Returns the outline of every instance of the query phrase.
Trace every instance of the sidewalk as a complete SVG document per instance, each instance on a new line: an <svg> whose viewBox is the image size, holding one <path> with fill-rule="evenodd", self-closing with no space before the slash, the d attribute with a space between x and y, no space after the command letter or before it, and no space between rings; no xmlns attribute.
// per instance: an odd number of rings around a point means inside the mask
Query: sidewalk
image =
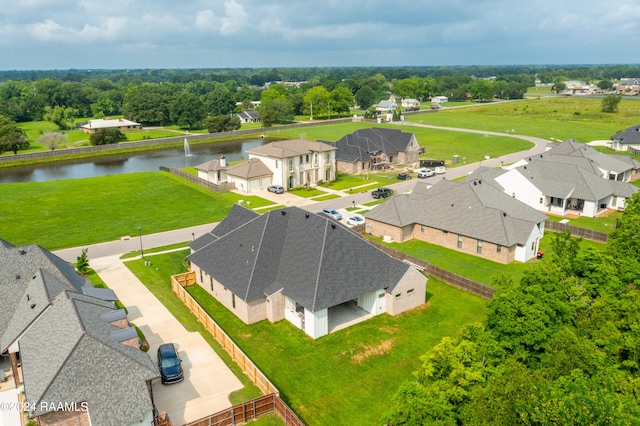
<svg viewBox="0 0 640 426"><path fill-rule="evenodd" d="M172 342L176 344L184 371L185 381L170 385L162 385L159 379L153 381L152 388L155 403L159 412L166 411L174 424L179 425L190 422L232 406L228 398L229 393L243 388L242 384L199 333L187 331L182 325L138 279L124 264L117 255L91 259L91 266L104 281L110 289L114 290L120 300L127 308L129 320L141 329L150 345L149 354L155 363L157 349L160 344Z"/></svg>

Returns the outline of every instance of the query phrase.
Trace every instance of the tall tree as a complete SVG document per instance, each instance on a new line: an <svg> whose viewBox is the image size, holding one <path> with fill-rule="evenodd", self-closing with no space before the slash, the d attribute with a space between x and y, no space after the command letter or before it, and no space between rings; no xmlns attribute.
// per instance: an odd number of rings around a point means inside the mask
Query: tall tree
<svg viewBox="0 0 640 426"><path fill-rule="evenodd" d="M23 149L29 147L29 142L26 134L22 129L18 127L16 123L7 117L0 116L0 154L1 154L7 151L12 151L15 155L19 149Z"/></svg>
<svg viewBox="0 0 640 426"><path fill-rule="evenodd" d="M190 129L202 127L202 122L206 115L203 103L198 96L192 93L186 92L177 96L170 104L170 117L172 122L183 128Z"/></svg>
<svg viewBox="0 0 640 426"><path fill-rule="evenodd" d="M236 105L235 100L232 93L225 85L219 84L214 90L206 94L204 98L204 104L207 115L212 116L229 115L235 111Z"/></svg>
<svg viewBox="0 0 640 426"><path fill-rule="evenodd" d="M609 94L603 97L602 102L602 112L609 113L614 113L618 112L618 106L621 101L621 95Z"/></svg>
<svg viewBox="0 0 640 426"><path fill-rule="evenodd" d="M327 116L328 114L330 98L329 92L322 86L315 86L308 90L303 98L304 112L313 116L317 117L321 115Z"/></svg>
<svg viewBox="0 0 640 426"><path fill-rule="evenodd" d="M363 86L356 92L355 96L355 100L361 110L366 110L370 108L375 102L375 94L373 90L368 86Z"/></svg>
<svg viewBox="0 0 640 426"><path fill-rule="evenodd" d="M36 142L47 147L52 151L59 147L64 146L69 142L68 136L60 132L50 132L40 135L36 141Z"/></svg>

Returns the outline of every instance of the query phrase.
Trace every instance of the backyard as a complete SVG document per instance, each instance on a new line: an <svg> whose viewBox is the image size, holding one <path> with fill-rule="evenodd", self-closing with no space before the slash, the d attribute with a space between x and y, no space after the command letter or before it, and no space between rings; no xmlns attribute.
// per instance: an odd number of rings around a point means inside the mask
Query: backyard
<svg viewBox="0 0 640 426"><path fill-rule="evenodd" d="M274 324L264 321L247 326L197 285L186 288L279 389L282 397L308 425L327 425L342 424L361 425L377 424L388 408L387 403L402 382L411 379L411 374L420 364L419 357L443 337L453 335L465 323L484 320L487 301L431 279L428 284L427 305L396 317L383 315L316 340L311 339L285 320ZM180 251L146 258L153 263L153 267L146 267L143 260L128 261L127 265L176 316L179 320L193 322L192 317L170 289L169 276L184 271L183 260L188 251Z"/></svg>

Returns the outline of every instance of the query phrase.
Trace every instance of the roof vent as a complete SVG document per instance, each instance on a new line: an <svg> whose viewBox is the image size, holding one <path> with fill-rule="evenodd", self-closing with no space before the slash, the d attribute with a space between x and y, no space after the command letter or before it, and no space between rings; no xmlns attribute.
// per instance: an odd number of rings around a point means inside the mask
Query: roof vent
<svg viewBox="0 0 640 426"><path fill-rule="evenodd" d="M477 185L477 181L475 181L473 183L475 187Z"/></svg>
<svg viewBox="0 0 640 426"><path fill-rule="evenodd" d="M33 309L36 307L36 304L34 303L30 305L30 308Z"/></svg>
<svg viewBox="0 0 640 426"><path fill-rule="evenodd" d="M16 274L15 278L17 279L15 280L19 280L21 277L21 275L20 274Z"/></svg>
<svg viewBox="0 0 640 426"><path fill-rule="evenodd" d="M454 204L452 202L451 207L454 207Z"/></svg>
<svg viewBox="0 0 640 426"><path fill-rule="evenodd" d="M305 218L307 218L307 220L310 216L310 214L309 213L305 213Z"/></svg>
<svg viewBox="0 0 640 426"><path fill-rule="evenodd" d="M332 222L331 227L332 229L336 229L336 225L333 223Z"/></svg>
<svg viewBox="0 0 640 426"><path fill-rule="evenodd" d="M506 212L502 212L503 217L506 217L507 215L507 213Z"/></svg>
<svg viewBox="0 0 640 426"><path fill-rule="evenodd" d="M30 297L28 293L27 296L27 301L30 301Z"/></svg>
<svg viewBox="0 0 640 426"><path fill-rule="evenodd" d="M20 255L24 255L28 252L26 250L22 249L20 249L19 252Z"/></svg>
<svg viewBox="0 0 640 426"><path fill-rule="evenodd" d="M482 182L482 180L480 180L479 179L478 184L481 184Z"/></svg>
<svg viewBox="0 0 640 426"><path fill-rule="evenodd" d="M286 211L282 210L281 213L282 216L285 216L286 215Z"/></svg>

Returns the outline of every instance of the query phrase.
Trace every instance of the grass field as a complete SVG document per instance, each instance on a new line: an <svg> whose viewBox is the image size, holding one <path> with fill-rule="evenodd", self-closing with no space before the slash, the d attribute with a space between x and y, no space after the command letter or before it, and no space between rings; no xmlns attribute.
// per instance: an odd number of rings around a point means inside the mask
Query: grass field
<svg viewBox="0 0 640 426"><path fill-rule="evenodd" d="M595 98L563 97L544 98L492 104L481 104L476 106L458 109L446 109L434 114L423 114L407 116L406 121L437 125L511 133L563 140L573 138L581 142L588 142L594 140L607 140L615 133L636 124L640 113L640 101L635 98L623 98L619 105L619 113L601 113L601 99Z"/></svg>
<svg viewBox="0 0 640 426"><path fill-rule="evenodd" d="M137 226L141 224L143 234L147 234L218 221L225 217L232 205L240 199L250 202L252 208L272 204L261 198L253 196L240 196L234 193L217 194L163 172L145 172L140 173L92 178L42 182L6 184L0 185L0 221L1 237L15 245L36 243L50 250L114 240L130 235L137 235Z"/></svg>
<svg viewBox="0 0 640 426"><path fill-rule="evenodd" d="M281 396L301 417L308 425L327 425L344 424L347 418L350 425L366 425L379 424L380 418L387 410L388 399L403 381L408 380L420 364L419 357L443 337L455 334L464 323L484 320L487 301L431 279L428 284L427 305L395 317L382 315L314 341L285 320L274 324L264 321L248 326L216 301L198 285L186 288L281 391ZM179 300L171 291L168 276L183 271L182 259L187 252L176 252L146 258L153 262L154 268L145 267L141 259L125 263L176 316L180 321L186 321L189 330L198 326Z"/></svg>

